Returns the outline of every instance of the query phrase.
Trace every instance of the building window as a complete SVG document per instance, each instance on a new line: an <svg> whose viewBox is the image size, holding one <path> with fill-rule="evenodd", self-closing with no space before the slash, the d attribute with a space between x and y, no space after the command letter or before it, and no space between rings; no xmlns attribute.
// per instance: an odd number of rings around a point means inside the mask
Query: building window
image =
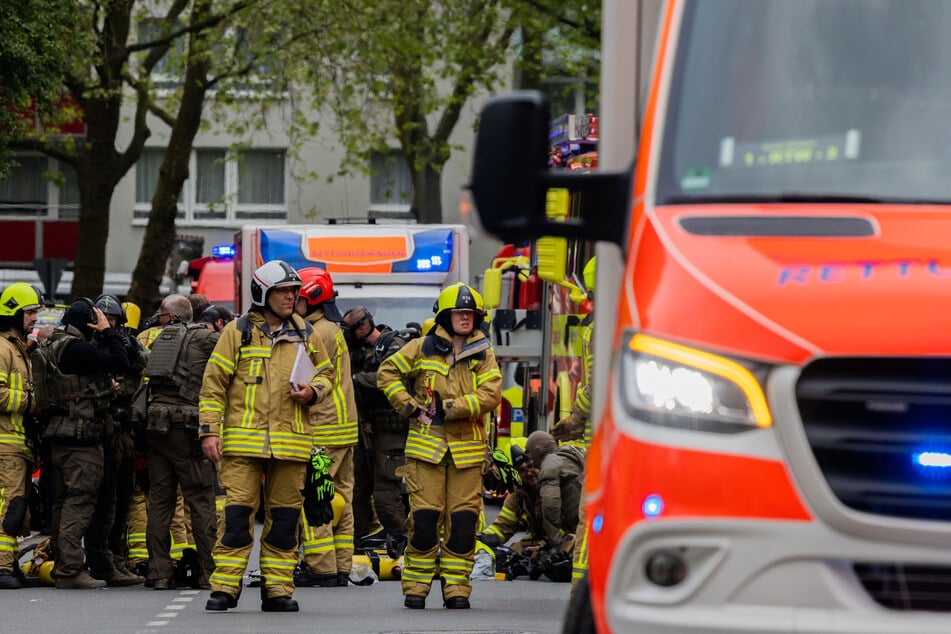
<svg viewBox="0 0 951 634"><path fill-rule="evenodd" d="M246 219L273 220L285 220L287 216L285 174L286 153L282 150L248 150L235 157L223 149L197 149L191 155L189 172L191 176L185 183L180 194L177 219L180 224L201 224L224 225L239 224ZM141 221L148 219L165 149L149 149L144 151L136 166L136 199L134 218Z"/></svg>
<svg viewBox="0 0 951 634"><path fill-rule="evenodd" d="M57 161L44 155L28 154L14 157L18 164L6 179L0 180L0 217L40 217L50 219L77 219L79 212L79 198L78 179L72 166Z"/></svg>
<svg viewBox="0 0 951 634"><path fill-rule="evenodd" d="M409 211L413 196L413 189L412 176L402 151L394 148L384 153L376 152L371 156L370 211L395 211L400 212Z"/></svg>

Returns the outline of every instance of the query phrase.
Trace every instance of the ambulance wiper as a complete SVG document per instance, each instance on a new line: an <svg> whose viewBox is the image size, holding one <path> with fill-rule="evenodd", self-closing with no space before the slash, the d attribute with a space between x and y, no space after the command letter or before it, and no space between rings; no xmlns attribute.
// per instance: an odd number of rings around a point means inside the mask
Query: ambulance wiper
<svg viewBox="0 0 951 634"><path fill-rule="evenodd" d="M922 204L927 201L911 199L886 199L878 197L825 193L785 192L766 194L724 194L701 196L671 196L657 203L660 205L678 205L723 204L734 203L743 204L766 203L842 203L865 204L901 203Z"/></svg>

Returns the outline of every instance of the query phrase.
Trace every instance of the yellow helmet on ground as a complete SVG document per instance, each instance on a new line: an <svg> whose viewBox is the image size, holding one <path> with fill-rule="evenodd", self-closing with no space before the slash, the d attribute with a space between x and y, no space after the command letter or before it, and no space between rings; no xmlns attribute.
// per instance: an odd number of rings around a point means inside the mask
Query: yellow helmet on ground
<svg viewBox="0 0 951 634"><path fill-rule="evenodd" d="M594 257L590 258L584 267L583 272L583 278L586 289L589 293L595 290L596 277L597 259L595 255Z"/></svg>
<svg viewBox="0 0 951 634"><path fill-rule="evenodd" d="M346 501L340 493L335 492L331 501L331 505L333 510L333 516L331 525L335 527L341 518L346 505Z"/></svg>
<svg viewBox="0 0 951 634"><path fill-rule="evenodd" d="M126 318L126 326L132 329L138 329L141 317L141 310L135 303L129 302L125 302L120 305L125 310Z"/></svg>
<svg viewBox="0 0 951 634"><path fill-rule="evenodd" d="M42 292L35 286L25 282L14 282L7 286L0 294L0 316L13 316L20 310L34 310L39 308L42 304Z"/></svg>

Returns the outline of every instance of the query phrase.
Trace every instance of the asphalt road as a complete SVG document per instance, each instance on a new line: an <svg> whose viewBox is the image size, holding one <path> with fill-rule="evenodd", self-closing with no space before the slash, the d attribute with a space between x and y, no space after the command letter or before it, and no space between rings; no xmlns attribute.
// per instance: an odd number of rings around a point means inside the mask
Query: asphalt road
<svg viewBox="0 0 951 634"><path fill-rule="evenodd" d="M285 614L261 613L259 589L245 588L237 608L223 613L205 612L204 607L209 591L190 590L155 591L142 586L91 590L58 590L52 587L26 588L14 591L0 591L0 610L4 632L59 632L88 633L111 632L133 633L228 632L312 632L349 634L456 633L546 634L559 633L569 594L569 584L551 582L544 578L533 582L523 577L513 581L473 580L472 609L451 611L443 609L438 584L434 586L424 611L403 608L399 581L381 581L369 586L351 586L344 588L299 588L295 593L301 612ZM488 521L497 513L497 507L486 506ZM256 548L250 569L256 568Z"/></svg>

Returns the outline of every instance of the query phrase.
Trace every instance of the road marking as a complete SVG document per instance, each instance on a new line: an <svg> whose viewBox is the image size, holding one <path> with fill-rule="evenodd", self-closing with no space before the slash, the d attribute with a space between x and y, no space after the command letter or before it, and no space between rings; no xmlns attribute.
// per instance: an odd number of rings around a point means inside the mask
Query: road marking
<svg viewBox="0 0 951 634"><path fill-rule="evenodd" d="M180 594L185 595L195 595L199 594L202 590L184 590L180 592Z"/></svg>
<svg viewBox="0 0 951 634"><path fill-rule="evenodd" d="M182 610L187 606L181 605L168 605L163 608L165 610Z"/></svg>
<svg viewBox="0 0 951 634"><path fill-rule="evenodd" d="M178 597L173 599L173 602L190 602L195 598L193 597Z"/></svg>
<svg viewBox="0 0 951 634"><path fill-rule="evenodd" d="M146 627L148 627L163 626L168 624L168 621L164 620L160 621L151 621L147 623L146 622Z"/></svg>
<svg viewBox="0 0 951 634"><path fill-rule="evenodd" d="M176 617L179 613L180 612L163 612L165 613L160 613L154 616L157 618L172 618Z"/></svg>

